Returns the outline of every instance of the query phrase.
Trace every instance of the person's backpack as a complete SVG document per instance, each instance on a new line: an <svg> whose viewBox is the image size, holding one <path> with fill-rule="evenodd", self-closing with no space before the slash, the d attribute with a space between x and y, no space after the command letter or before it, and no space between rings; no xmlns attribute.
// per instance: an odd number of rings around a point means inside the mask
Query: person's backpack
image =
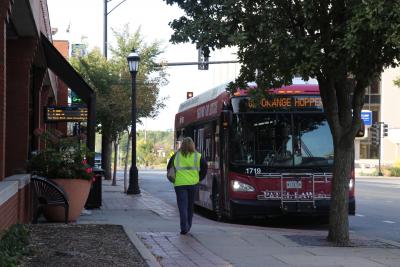
<svg viewBox="0 0 400 267"><path fill-rule="evenodd" d="M170 182L173 183L175 182L176 175L176 171L174 165L173 167L173 163L172 165L167 171L167 177Z"/></svg>

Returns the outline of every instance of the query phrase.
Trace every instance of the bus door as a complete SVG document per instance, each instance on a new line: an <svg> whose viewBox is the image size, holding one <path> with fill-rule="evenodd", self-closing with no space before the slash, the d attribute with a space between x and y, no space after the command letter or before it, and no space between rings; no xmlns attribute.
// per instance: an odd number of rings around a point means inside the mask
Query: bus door
<svg viewBox="0 0 400 267"><path fill-rule="evenodd" d="M230 145L229 147L230 141L229 141L231 118L232 114L227 114L223 113L221 122L220 131L220 164L219 162L220 170L220 175L221 179L220 184L220 191L222 195L221 199L223 203L221 203L223 210L229 210L229 202L230 204L229 195L229 189L228 178L230 158L229 154L230 150Z"/></svg>

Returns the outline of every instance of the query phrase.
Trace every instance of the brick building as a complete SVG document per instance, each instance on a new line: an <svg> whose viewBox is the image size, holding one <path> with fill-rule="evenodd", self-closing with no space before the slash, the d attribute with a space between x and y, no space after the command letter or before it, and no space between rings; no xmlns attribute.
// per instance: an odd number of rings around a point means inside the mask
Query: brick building
<svg viewBox="0 0 400 267"><path fill-rule="evenodd" d="M39 128L56 127L62 130L66 127L65 123L48 125L44 121L44 107L48 105L67 105L67 87L72 88L87 105L89 111L88 120L88 148L94 151L94 127L95 115L94 111L95 95L91 89L74 70L62 55L54 46L52 41L51 30L46 0L1 0L0 5L0 55L0 230L4 229L17 222L26 223L31 221L32 215L32 204L30 184L30 175L26 173L26 163L32 151L40 149L40 141L33 133L34 129Z"/></svg>

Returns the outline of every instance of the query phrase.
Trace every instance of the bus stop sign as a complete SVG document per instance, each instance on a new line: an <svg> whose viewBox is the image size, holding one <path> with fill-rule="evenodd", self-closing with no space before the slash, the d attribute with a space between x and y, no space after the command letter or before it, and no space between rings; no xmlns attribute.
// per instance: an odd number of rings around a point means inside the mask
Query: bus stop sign
<svg viewBox="0 0 400 267"><path fill-rule="evenodd" d="M372 124L372 111L368 110L362 110L361 113L361 118L364 122L365 126L371 126Z"/></svg>

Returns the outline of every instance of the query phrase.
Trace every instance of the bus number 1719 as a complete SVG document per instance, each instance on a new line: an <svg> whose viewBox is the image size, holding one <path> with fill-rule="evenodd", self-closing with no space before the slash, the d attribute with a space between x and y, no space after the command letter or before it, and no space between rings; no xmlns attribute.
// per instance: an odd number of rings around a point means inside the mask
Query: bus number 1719
<svg viewBox="0 0 400 267"><path fill-rule="evenodd" d="M253 175L257 174L260 174L261 172L261 168L246 168L245 171L246 174L255 174Z"/></svg>

